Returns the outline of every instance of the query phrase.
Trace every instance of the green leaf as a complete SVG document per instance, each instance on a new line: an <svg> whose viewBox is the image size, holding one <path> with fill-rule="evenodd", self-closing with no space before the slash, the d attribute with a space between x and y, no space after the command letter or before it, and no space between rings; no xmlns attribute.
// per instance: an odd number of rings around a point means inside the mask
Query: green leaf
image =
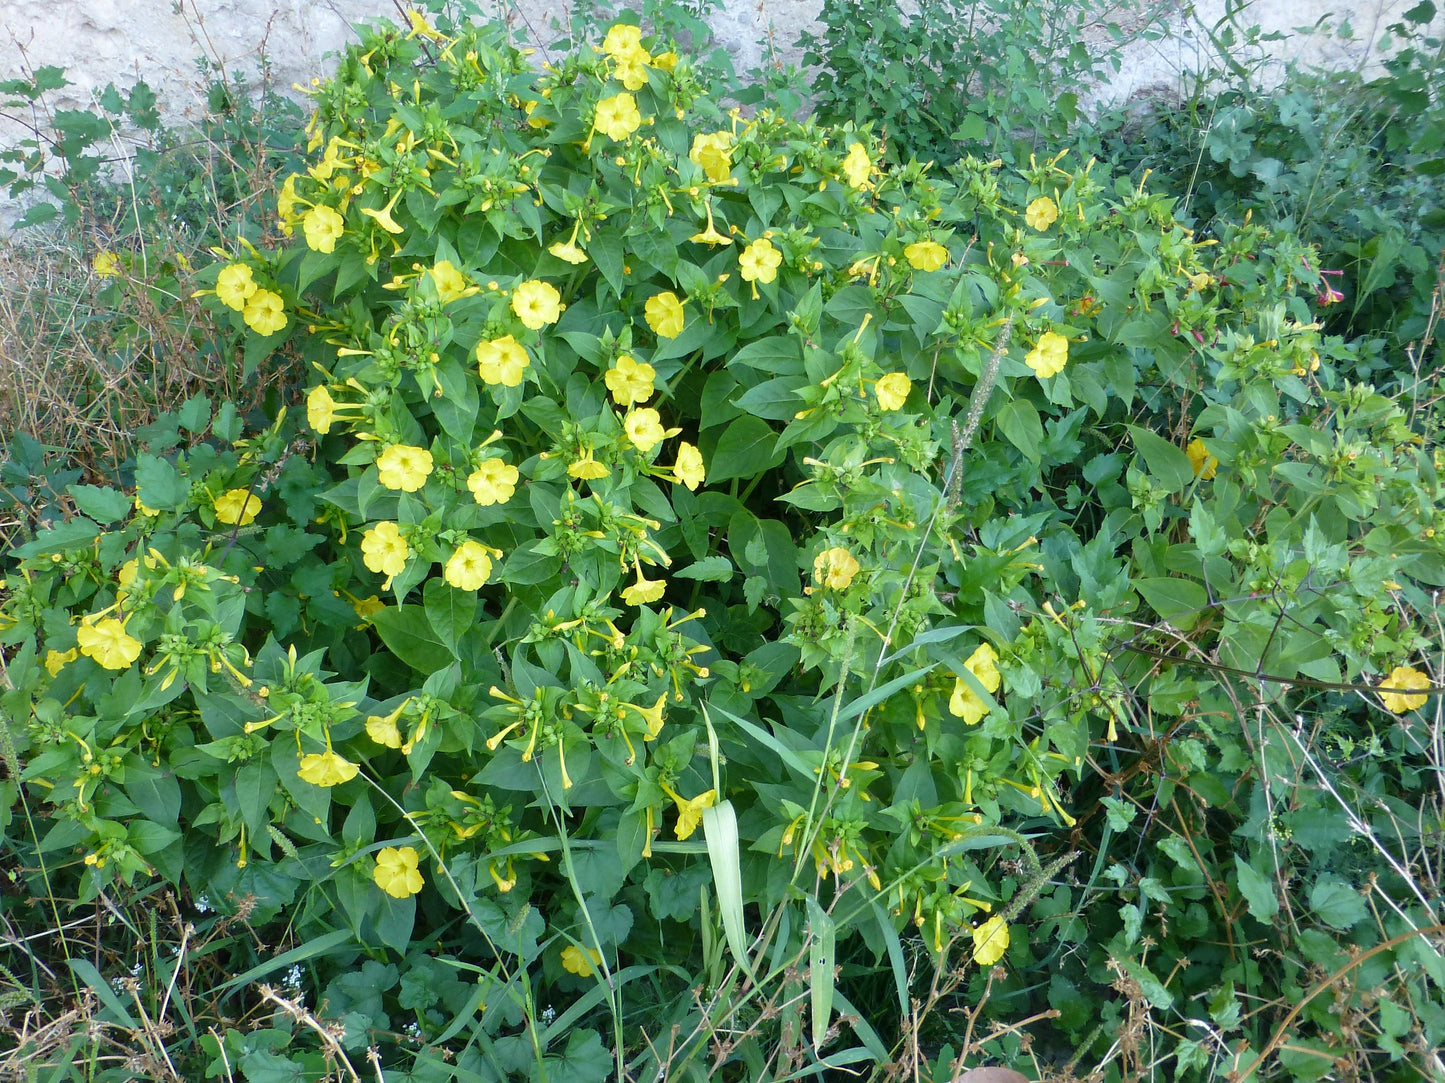
<svg viewBox="0 0 1445 1083"><path fill-rule="evenodd" d="M572 1029L569 1034L565 1049L560 1056L549 1056L545 1058L546 1072L545 1078L551 1083L601 1083L612 1075L614 1067L614 1058L607 1050L598 1034L590 1029L582 1030Z"/></svg>
<svg viewBox="0 0 1445 1083"><path fill-rule="evenodd" d="M99 523L110 523L120 521L128 517L133 508L132 499L125 494L115 489L89 485L74 484L68 487L68 491L80 512Z"/></svg>
<svg viewBox="0 0 1445 1083"><path fill-rule="evenodd" d="M747 950L750 941L745 932L737 820L731 801L725 800L703 811L702 819L713 878L726 939L736 962L756 983L757 979Z"/></svg>
<svg viewBox="0 0 1445 1083"><path fill-rule="evenodd" d="M1130 435L1150 474L1161 482L1172 492L1181 492L1193 481L1195 474L1187 454L1174 444L1145 429L1135 426L1129 426Z"/></svg>
<svg viewBox="0 0 1445 1083"><path fill-rule="evenodd" d="M735 568L731 560L722 555L712 555L671 573L674 578L690 579L708 582L720 582L729 580L735 575Z"/></svg>
<svg viewBox="0 0 1445 1083"><path fill-rule="evenodd" d="M426 581L423 593L423 603L430 628L443 645L454 657L459 655L459 646L462 636L475 624L478 601L476 594L455 589L439 578ZM428 664L432 669L439 668L444 660L439 654Z"/></svg>
<svg viewBox="0 0 1445 1083"><path fill-rule="evenodd" d="M138 497L147 507L157 510L172 510L183 504L189 496L189 486L181 477L174 464L149 454L142 453L137 456L135 475Z"/></svg>
<svg viewBox="0 0 1445 1083"><path fill-rule="evenodd" d="M1205 586L1192 580L1163 577L1137 580L1134 585L1150 606L1161 618L1182 631L1187 631L1193 628L1207 608L1208 596Z"/></svg>
<svg viewBox="0 0 1445 1083"><path fill-rule="evenodd" d="M1265 923L1271 922L1279 910L1279 903L1275 891L1275 884L1272 876L1257 870L1240 856L1235 854L1235 864L1238 886L1247 903L1250 913L1257 919Z"/></svg>
<svg viewBox="0 0 1445 1083"><path fill-rule="evenodd" d="M821 907L816 899L810 895L806 899L809 918L809 977L812 1039L815 1050L820 1050L825 1042L832 1011L835 992L834 972L836 949L836 926L831 916Z"/></svg>
<svg viewBox="0 0 1445 1083"><path fill-rule="evenodd" d="M448 664L455 656L450 646L437 634L428 618L426 606L418 605L405 605L378 611L372 617L372 621L386 647L398 658L421 673L429 673Z"/></svg>
<svg viewBox="0 0 1445 1083"><path fill-rule="evenodd" d="M210 424L212 412L210 399L201 393L186 400L177 413L177 420L180 426L195 436L204 432Z"/></svg>
<svg viewBox="0 0 1445 1083"><path fill-rule="evenodd" d="M780 464L785 453L776 447L776 435L766 421L753 416L743 416L734 420L720 436L710 455L706 455L708 479L711 485L736 478L749 479Z"/></svg>
<svg viewBox="0 0 1445 1083"><path fill-rule="evenodd" d="M995 424L1000 432L1033 463L1040 463L1044 432L1037 409L1028 400L1018 399L1005 405L996 415Z"/></svg>
<svg viewBox="0 0 1445 1083"><path fill-rule="evenodd" d="M1327 924L1337 929L1346 930L1368 917L1368 907L1361 893L1340 877L1326 873L1317 880L1310 890L1309 904L1319 918Z"/></svg>

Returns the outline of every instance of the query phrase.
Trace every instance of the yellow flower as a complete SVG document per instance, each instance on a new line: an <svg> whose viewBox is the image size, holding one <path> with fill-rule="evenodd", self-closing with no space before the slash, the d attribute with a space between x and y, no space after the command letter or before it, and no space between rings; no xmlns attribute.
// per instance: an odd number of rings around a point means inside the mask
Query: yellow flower
<svg viewBox="0 0 1445 1083"><path fill-rule="evenodd" d="M1050 197L1042 196L1031 201L1025 211L1025 220L1028 225L1038 231L1045 231L1058 219L1059 215L1058 207Z"/></svg>
<svg viewBox="0 0 1445 1083"><path fill-rule="evenodd" d="M685 318L683 304L675 294L670 291L664 291L649 298L645 305L645 319L650 328L659 336L665 338L675 338L683 332Z"/></svg>
<svg viewBox="0 0 1445 1083"><path fill-rule="evenodd" d="M776 279L777 271L782 261L782 255L767 238L760 238L745 247L739 254L739 263L742 280L749 282L771 283Z"/></svg>
<svg viewBox="0 0 1445 1083"><path fill-rule="evenodd" d="M216 287L216 295L222 302L235 311L244 311L248 300L256 293L258 288L253 279L252 269L246 264L231 264L221 270L218 275Z"/></svg>
<svg viewBox="0 0 1445 1083"><path fill-rule="evenodd" d="M734 141L731 133L725 130L712 133L695 135L689 154L690 161L702 168L709 181L716 183L725 183L731 180L731 152Z"/></svg>
<svg viewBox="0 0 1445 1083"><path fill-rule="evenodd" d="M1207 447L1201 438L1194 438L1186 447L1186 454L1190 462L1194 474L1202 480L1210 480L1215 476L1218 465L1218 460L1208 452Z"/></svg>
<svg viewBox="0 0 1445 1083"><path fill-rule="evenodd" d="M403 741L398 724L398 719L410 700L403 700L388 716L370 716L366 719L365 728L368 735L374 742L385 747L395 749L401 748Z"/></svg>
<svg viewBox="0 0 1445 1083"><path fill-rule="evenodd" d="M637 362L631 355L621 354L617 359L615 366L605 373L605 382L616 404L626 407L645 402L653 394L656 371L651 364Z"/></svg>
<svg viewBox="0 0 1445 1083"><path fill-rule="evenodd" d="M529 280L517 286L511 297L511 308L525 326L532 330L538 330L558 319L562 308L560 294L551 284L538 280Z"/></svg>
<svg viewBox="0 0 1445 1083"><path fill-rule="evenodd" d="M401 535L397 523L384 521L365 531L362 538L361 547L365 566L373 572L387 576L383 589L389 589L392 578L403 572L410 554L409 545Z"/></svg>
<svg viewBox="0 0 1445 1083"><path fill-rule="evenodd" d="M642 118L632 94L624 91L613 97L601 100L598 104L594 120L594 129L612 139L621 141L641 127Z"/></svg>
<svg viewBox="0 0 1445 1083"><path fill-rule="evenodd" d="M106 278L119 276L122 270L119 259L115 253L107 251L101 251L92 259L92 268L95 274L102 278Z"/></svg>
<svg viewBox="0 0 1445 1083"><path fill-rule="evenodd" d="M478 287L469 286L464 275L449 260L439 260L428 272L437 291L438 296L443 304L447 304L476 292Z"/></svg>
<svg viewBox="0 0 1445 1083"><path fill-rule="evenodd" d="M700 450L695 446L683 441L679 445L673 472L676 481L684 485L691 491L696 491L705 479L705 465Z"/></svg>
<svg viewBox="0 0 1445 1083"><path fill-rule="evenodd" d="M404 190L398 190L382 209L363 208L361 213L371 218L386 231L393 235L401 235L404 231L404 227L397 223L391 213Z"/></svg>
<svg viewBox="0 0 1445 1083"><path fill-rule="evenodd" d="M602 953L590 948L583 948L576 945L569 945L561 951L561 961L564 969L581 977L588 977L595 973L596 968L602 961Z"/></svg>
<svg viewBox="0 0 1445 1083"><path fill-rule="evenodd" d="M1001 915L995 915L973 928L972 933L974 945L973 952L973 959L979 966L992 966L1002 958L1009 945L1010 938L1008 926Z"/></svg>
<svg viewBox="0 0 1445 1083"><path fill-rule="evenodd" d="M638 565L636 582L622 591L622 600L629 605L639 606L659 601L665 592L666 580L649 580L644 577L640 565Z"/></svg>
<svg viewBox="0 0 1445 1083"><path fill-rule="evenodd" d="M578 219L568 241L554 243L547 249L551 254L573 265L580 265L587 262L588 258L584 250L577 245L576 241L582 221Z"/></svg>
<svg viewBox="0 0 1445 1083"><path fill-rule="evenodd" d="M506 503L513 495L519 476L518 468L497 458L485 459L468 477L467 484L476 502L483 506Z"/></svg>
<svg viewBox="0 0 1445 1083"><path fill-rule="evenodd" d="M630 441L641 452L646 454L670 434L660 424L660 416L657 410L649 408L631 410L624 419L624 429Z"/></svg>
<svg viewBox="0 0 1445 1083"><path fill-rule="evenodd" d="M293 173L287 176L278 195L277 204L277 211L283 233L288 237L292 235L295 223L298 219L296 208L298 197L295 191L295 185L298 175Z"/></svg>
<svg viewBox="0 0 1445 1083"><path fill-rule="evenodd" d="M121 670L129 668L139 656L142 648L141 642L128 634L122 621L114 618L107 618L92 624L82 624L77 631L77 642L80 654L92 659L106 669Z"/></svg>
<svg viewBox="0 0 1445 1083"><path fill-rule="evenodd" d="M1411 667L1396 666L1384 680L1383 686L1394 689L1429 689L1432 685L1427 675ZM1406 692L1381 692L1380 697L1386 709L1396 714L1400 714L1423 707L1429 696L1424 692L1413 694Z"/></svg>
<svg viewBox="0 0 1445 1083"><path fill-rule="evenodd" d="M881 377L875 385L875 394L881 409L890 411L901 409L911 391L911 381L904 373L894 372Z"/></svg>
<svg viewBox="0 0 1445 1083"><path fill-rule="evenodd" d="M643 718L646 729L644 740L649 741L655 740L659 736L664 725L664 705L668 696L664 693L659 695L657 700L651 708L644 708L632 703L625 704L640 714Z"/></svg>
<svg viewBox="0 0 1445 1083"><path fill-rule="evenodd" d="M232 488L213 501L216 520L222 524L246 526L253 522L262 507L262 501L254 494L245 489Z"/></svg>
<svg viewBox="0 0 1445 1083"><path fill-rule="evenodd" d="M334 252L336 242L344 233L344 218L332 208L324 205L318 205L311 208L301 219L307 245L312 250L326 255Z"/></svg>
<svg viewBox="0 0 1445 1083"><path fill-rule="evenodd" d="M493 554L498 552L469 539L459 546L444 567L444 576L447 583L461 591L474 591L480 589L486 582L492 571Z"/></svg>
<svg viewBox="0 0 1445 1083"><path fill-rule="evenodd" d="M670 50L654 56L653 65L670 73L674 71L679 59L678 55L674 52Z"/></svg>
<svg viewBox="0 0 1445 1083"><path fill-rule="evenodd" d="M319 385L307 395L307 421L318 434L326 435L338 418L337 406L336 402L325 385Z"/></svg>
<svg viewBox="0 0 1445 1083"><path fill-rule="evenodd" d="M1207 272L1199 272L1201 273L1187 276L1192 289L1201 292L1213 284L1214 280L1213 276Z"/></svg>
<svg viewBox="0 0 1445 1083"><path fill-rule="evenodd" d="M832 590L840 591L848 588L860 569L859 563L846 548L832 547L819 552L814 562L814 580Z"/></svg>
<svg viewBox="0 0 1445 1083"><path fill-rule="evenodd" d="M481 378L488 384L514 387L521 384L529 364L529 358L523 346L517 342L511 334L495 340L479 342L475 352Z"/></svg>
<svg viewBox="0 0 1445 1083"><path fill-rule="evenodd" d="M710 789L693 798L685 799L668 789L678 809L678 819L675 829L675 835L678 841L684 841L692 835L701 821L703 811L716 805L716 790Z"/></svg>
<svg viewBox="0 0 1445 1083"><path fill-rule="evenodd" d="M52 678L58 675L62 668L79 657L78 649L72 648L63 652L57 651L52 649L48 651L43 664L48 673Z"/></svg>
<svg viewBox="0 0 1445 1083"><path fill-rule="evenodd" d="M405 899L420 892L425 884L419 869L419 854L412 846L398 847L385 847L377 853L373 879L379 888L394 898Z"/></svg>
<svg viewBox="0 0 1445 1083"><path fill-rule="evenodd" d="M868 186L868 180L873 168L873 164L864 146L857 141L849 145L848 152L842 164L842 169L845 179L852 188L861 190Z"/></svg>
<svg viewBox="0 0 1445 1083"><path fill-rule="evenodd" d="M282 298L273 291L258 288L246 303L242 311L244 321L253 331L263 336L267 336L278 333L286 327L288 320L284 310Z"/></svg>
<svg viewBox="0 0 1445 1083"><path fill-rule="evenodd" d="M359 770L358 766L329 749L324 753L318 754L314 753L303 756L299 762L298 775L302 780L319 787L328 788L348 781L355 777Z"/></svg>
<svg viewBox="0 0 1445 1083"><path fill-rule="evenodd" d="M639 53L617 58L615 62L615 77L629 91L637 91L648 84L647 61L651 59L650 55L643 51Z"/></svg>
<svg viewBox="0 0 1445 1083"><path fill-rule="evenodd" d="M602 51L609 56L614 58L626 56L646 51L641 43L641 30L639 26L623 23L617 23L610 27L601 47Z"/></svg>
<svg viewBox="0 0 1445 1083"><path fill-rule="evenodd" d="M1068 356L1068 339L1050 330L1041 335L1035 348L1025 356L1025 362L1040 379L1050 378L1064 369Z"/></svg>
<svg viewBox="0 0 1445 1083"><path fill-rule="evenodd" d="M609 472L607 467L595 459L593 448L588 445L583 456L568 466L567 474L577 480L595 480L608 476Z"/></svg>
<svg viewBox="0 0 1445 1083"><path fill-rule="evenodd" d="M376 459L379 483L391 491L416 492L423 487L434 466L432 455L427 449L403 444L388 446Z"/></svg>
<svg viewBox="0 0 1445 1083"><path fill-rule="evenodd" d="M929 272L936 271L947 262L949 255L946 247L932 240L926 240L913 243L905 247L904 252L906 259L914 269Z"/></svg>
<svg viewBox="0 0 1445 1083"><path fill-rule="evenodd" d="M949 704L950 714L962 718L967 725L977 724L988 712L988 707L963 677L957 677ZM965 662L965 667L978 681L990 695L997 691L1002 680L996 666L997 656L990 644L984 643L979 646Z"/></svg>

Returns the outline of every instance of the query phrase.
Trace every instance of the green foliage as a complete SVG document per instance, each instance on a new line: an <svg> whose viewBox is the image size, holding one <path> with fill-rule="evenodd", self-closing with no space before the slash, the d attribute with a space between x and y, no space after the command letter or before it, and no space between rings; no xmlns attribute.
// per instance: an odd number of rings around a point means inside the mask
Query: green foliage
<svg viewBox="0 0 1445 1083"><path fill-rule="evenodd" d="M970 157L945 169L887 165L875 129L724 109L675 43L625 23L536 72L498 31L416 18L368 33L315 92L306 160L280 184L276 209L202 273L209 307L247 363L294 351L317 373L304 402L248 428L231 402L192 398L117 486L68 484L75 513L11 550L0 600L9 865L32 896L88 904L162 884L255 934L215 941L228 966L215 1003L270 1026L194 1028L181 1073L279 1080L376 1057L415 1079L777 1078L855 1068L879 1075L1026 1055L1018 1020L1058 1010L1035 1049L1118 1078L1141 1072L1148 1027L1177 1079L1205 1078L1221 1065L1299 1079L1346 1050L1331 1005L1380 1022L1377 1063L1419 1064L1440 1039L1433 891L1411 880L1415 850L1437 861L1439 827L1424 814L1399 857L1389 849L1409 801L1427 792L1439 730L1435 593L1445 582L1440 404L1349 382L1359 351L1317 324L1320 256L1286 228L1221 220L1207 239L1176 221L1174 199L1059 155L1015 169ZM101 970L60 945L60 955L115 1025L149 1033ZM85 1033L52 1064L105 1052ZM252 988L297 966L290 990Z"/></svg>
<svg viewBox="0 0 1445 1083"><path fill-rule="evenodd" d="M1187 211L1207 230L1216 221L1238 221L1251 211L1292 227L1303 240L1318 247L1326 277L1319 286L1320 301L1334 305L1323 317L1330 331L1363 341L1357 378L1411 382L1429 369L1429 324L1445 239L1445 214L1440 197L1445 165L1445 101L1440 94L1445 68L1442 39L1429 33L1437 8L1422 2L1404 13L1380 45L1390 54L1380 75L1367 80L1357 72L1305 73L1292 67L1279 90L1261 89L1257 73L1235 61L1220 90L1213 72L1201 77L1197 90L1177 108L1161 108L1123 140L1110 140L1105 153L1124 169L1153 168L1171 189L1188 192ZM1427 356L1405 357L1406 346L1416 342Z"/></svg>
<svg viewBox="0 0 1445 1083"><path fill-rule="evenodd" d="M806 63L821 67L811 88L818 119L831 123L872 122L886 135L892 156L949 162L968 152L991 158L999 153L1022 162L1032 149L1051 153L1080 121L1079 96L1102 75L1106 63L1092 54L1080 31L1091 23L1117 37L1118 26L1104 21L1106 4L1005 0L965 3L960 0L922 0L914 14L906 14L894 0L826 0L821 15L822 33L802 35Z"/></svg>

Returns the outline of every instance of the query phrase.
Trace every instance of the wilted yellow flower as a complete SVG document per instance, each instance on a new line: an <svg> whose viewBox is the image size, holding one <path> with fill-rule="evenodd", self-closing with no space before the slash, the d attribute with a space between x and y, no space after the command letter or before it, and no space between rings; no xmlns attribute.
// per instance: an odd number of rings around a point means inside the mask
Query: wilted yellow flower
<svg viewBox="0 0 1445 1083"><path fill-rule="evenodd" d="M379 888L394 898L404 899L421 892L425 880L419 870L419 854L412 846L386 847L377 853L373 879Z"/></svg>
<svg viewBox="0 0 1445 1083"><path fill-rule="evenodd" d="M58 675L62 668L79 657L79 651L74 647L63 652L54 650L48 650L43 664L47 672L52 678Z"/></svg>
<svg viewBox="0 0 1445 1083"><path fill-rule="evenodd" d="M448 260L439 260L428 272L443 304L447 304L476 292L478 287L469 285L464 275Z"/></svg>
<svg viewBox="0 0 1445 1083"><path fill-rule="evenodd" d="M1009 927L1001 915L995 915L973 928L972 933L974 945L973 952L973 959L979 966L992 966L1002 958L1009 945L1010 938Z"/></svg>
<svg viewBox="0 0 1445 1083"><path fill-rule="evenodd" d="M482 462L468 477L467 484L476 502L483 506L506 503L513 495L519 476L518 468L497 458L490 458Z"/></svg>
<svg viewBox="0 0 1445 1083"><path fill-rule="evenodd" d="M400 704L387 716L370 716L366 719L365 726L366 733L376 743L384 747L395 749L401 748L403 740L398 723L401 713L411 700L407 699Z"/></svg>
<svg viewBox="0 0 1445 1083"><path fill-rule="evenodd" d="M1031 201L1025 212L1025 222L1037 231L1045 231L1058 219L1059 213L1057 205L1050 197L1042 196Z"/></svg>
<svg viewBox="0 0 1445 1083"><path fill-rule="evenodd" d="M314 753L303 756L300 761L297 774L302 780L319 787L328 788L349 781L358 774L359 767L333 751L329 749L324 753L318 754Z"/></svg>
<svg viewBox="0 0 1445 1083"><path fill-rule="evenodd" d="M654 333L664 338L675 338L682 333L685 320L683 304L675 294L670 291L664 291L649 298L645 305L645 320Z"/></svg>
<svg viewBox="0 0 1445 1083"><path fill-rule="evenodd" d="M414 492L420 490L433 470L434 465L431 453L425 448L401 444L387 446L376 459L379 484L392 491Z"/></svg>
<svg viewBox="0 0 1445 1083"><path fill-rule="evenodd" d="M498 339L479 342L475 351L481 377L487 384L514 387L521 384L530 361L524 347L509 334Z"/></svg>
<svg viewBox="0 0 1445 1083"><path fill-rule="evenodd" d="M1040 379L1050 378L1064 369L1068 356L1068 338L1048 330L1041 335L1035 348L1025 355L1025 362L1036 374Z"/></svg>
<svg viewBox="0 0 1445 1083"><path fill-rule="evenodd" d="M988 707L963 677L957 677L949 704L950 714L962 718L967 725L977 724L988 713ZM982 643L963 664L990 696L997 691L1001 683L1001 676L997 668L997 654L989 643Z"/></svg>
<svg viewBox="0 0 1445 1083"><path fill-rule="evenodd" d="M621 141L641 127L642 118L632 94L625 91L612 97L601 100L598 104L594 120L594 129L614 140Z"/></svg>
<svg viewBox="0 0 1445 1083"><path fill-rule="evenodd" d="M114 253L109 251L101 251L96 254L92 261L92 269L97 276L104 278L120 276L122 269L118 256Z"/></svg>
<svg viewBox="0 0 1445 1083"><path fill-rule="evenodd" d="M684 485L691 491L696 491L705 479L705 465L700 449L684 441L679 444L673 474L677 481Z"/></svg>
<svg viewBox="0 0 1445 1083"><path fill-rule="evenodd" d="M875 385L875 395L882 410L891 411L899 409L904 405L911 390L911 381L903 372L888 373L880 378Z"/></svg>
<svg viewBox="0 0 1445 1083"><path fill-rule="evenodd" d="M495 550L469 539L459 546L444 567L444 576L447 583L461 591L474 591L480 589L490 577Z"/></svg>
<svg viewBox="0 0 1445 1083"><path fill-rule="evenodd" d="M637 362L631 355L623 354L617 358L616 365L605 373L605 382L616 404L626 407L645 402L653 394L656 371L651 364Z"/></svg>
<svg viewBox="0 0 1445 1083"><path fill-rule="evenodd" d="M859 563L846 548L832 547L819 552L814 562L814 580L832 590L840 591L848 588L860 569Z"/></svg>
<svg viewBox="0 0 1445 1083"><path fill-rule="evenodd" d="M857 141L849 145L848 152L842 164L843 174L851 188L862 190L868 186L868 180L873 168L873 164L864 146Z"/></svg>
<svg viewBox="0 0 1445 1083"><path fill-rule="evenodd" d="M629 605L639 606L659 601L665 592L666 581L662 579L656 580L645 579L639 563L636 569L636 582L623 590L621 595L624 602Z"/></svg>
<svg viewBox="0 0 1445 1083"><path fill-rule="evenodd" d="M709 181L716 183L725 183L731 179L731 152L734 142L732 134L725 130L712 133L694 135L688 159L702 168Z"/></svg>
<svg viewBox="0 0 1445 1083"><path fill-rule="evenodd" d="M517 286L511 297L511 308L525 326L532 330L537 330L557 320L562 309L560 293L549 283L539 280L529 280Z"/></svg>
<svg viewBox="0 0 1445 1083"><path fill-rule="evenodd" d="M744 281L770 283L776 279L777 271L782 261L782 253L774 247L768 238L760 238L747 245L739 254L739 263L741 276Z"/></svg>
<svg viewBox="0 0 1445 1083"><path fill-rule="evenodd" d="M583 948L574 944L570 944L561 951L561 961L564 969L581 977L588 977L595 973L596 968L602 961L602 953L590 948Z"/></svg>
<svg viewBox="0 0 1445 1083"><path fill-rule="evenodd" d="M79 652L107 669L120 670L129 668L139 656L142 648L141 642L128 634L123 621L113 618L105 618L93 624L82 624L77 631L77 641Z"/></svg>
<svg viewBox="0 0 1445 1083"><path fill-rule="evenodd" d="M1186 454L1190 462L1194 475L1204 480L1210 480L1215 476L1219 460L1210 454L1203 440L1196 437L1186 447Z"/></svg>
<svg viewBox="0 0 1445 1083"><path fill-rule="evenodd" d="M344 234L344 219L335 209L324 205L315 205L301 218L307 246L312 250L326 255L334 252L336 241Z"/></svg>
<svg viewBox="0 0 1445 1083"><path fill-rule="evenodd" d="M267 336L278 333L286 327L288 322L282 298L273 291L258 288L250 297L242 311L244 321L253 331L263 336Z"/></svg>
<svg viewBox="0 0 1445 1083"><path fill-rule="evenodd" d="M254 281L251 267L244 264L231 264L219 271L216 287L216 295L226 305L236 311L243 311L246 307L247 302L256 292L258 288Z"/></svg>
<svg viewBox="0 0 1445 1083"><path fill-rule="evenodd" d="M673 799L678 811L678 819L675 829L675 835L678 841L684 841L692 835L700 823L704 810L716 804L717 795L715 790L710 789L691 799L686 799L668 789L668 793Z"/></svg>
<svg viewBox="0 0 1445 1083"><path fill-rule="evenodd" d="M261 500L254 494L245 489L232 488L214 500L214 509L217 522L224 524L245 526L254 521L262 506Z"/></svg>
<svg viewBox="0 0 1445 1083"><path fill-rule="evenodd" d="M409 545L401 535L398 525L394 522L384 521L364 532L361 544L364 564L370 571L387 576L383 589L389 589L391 579L403 572L410 554Z"/></svg>
<svg viewBox="0 0 1445 1083"><path fill-rule="evenodd" d="M914 269L929 272L936 271L947 262L949 255L946 247L932 240L926 240L910 244L903 249L906 259Z"/></svg>
<svg viewBox="0 0 1445 1083"><path fill-rule="evenodd" d="M1430 689L1431 682L1427 675L1411 667L1397 665L1384 680L1383 686L1394 689ZM1429 695L1424 692L1413 694L1409 692L1381 692L1380 697L1386 709L1396 714L1400 714L1423 707L1427 701Z"/></svg>

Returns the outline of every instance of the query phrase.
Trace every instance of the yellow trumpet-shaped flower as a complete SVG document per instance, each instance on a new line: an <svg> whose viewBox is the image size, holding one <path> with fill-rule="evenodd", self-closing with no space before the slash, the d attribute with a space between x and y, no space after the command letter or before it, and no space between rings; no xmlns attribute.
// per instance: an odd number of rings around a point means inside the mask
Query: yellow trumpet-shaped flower
<svg viewBox="0 0 1445 1083"><path fill-rule="evenodd" d="M403 444L396 444L385 448L377 458L378 481L384 487L394 491L415 492L421 489L434 468L433 457L427 449Z"/></svg>
<svg viewBox="0 0 1445 1083"><path fill-rule="evenodd" d="M386 847L377 853L373 880L382 891L395 898L403 899L419 893L424 885L424 879L419 870L419 854L412 846Z"/></svg>
<svg viewBox="0 0 1445 1083"><path fill-rule="evenodd" d="M644 307L644 313L647 324L660 338L674 338L680 335L684 329L685 316L683 303L672 291L664 291L649 298Z"/></svg>
<svg viewBox="0 0 1445 1083"><path fill-rule="evenodd" d="M1431 688L1431 682L1427 675L1411 667L1405 666L1396 666L1384 680L1383 685L1396 691L1380 692L1381 700L1385 707L1393 713L1400 714L1423 707L1429 698L1426 692L1402 691L1400 690L1427 690Z"/></svg>
<svg viewBox="0 0 1445 1083"><path fill-rule="evenodd" d="M1001 959L1009 946L1010 938L1008 925L1001 915L994 915L972 929L973 946L973 959L979 966L991 966Z"/></svg>
<svg viewBox="0 0 1445 1083"><path fill-rule="evenodd" d="M92 659L106 669L119 670L128 669L138 658L142 648L141 642L127 633L124 622L115 618L106 618L92 624L83 623L77 631L77 643L80 654Z"/></svg>
<svg viewBox="0 0 1445 1083"><path fill-rule="evenodd" d="M298 775L302 780L319 787L328 788L350 780L358 774L358 766L328 748L326 752L308 754L302 757L299 763Z"/></svg>

